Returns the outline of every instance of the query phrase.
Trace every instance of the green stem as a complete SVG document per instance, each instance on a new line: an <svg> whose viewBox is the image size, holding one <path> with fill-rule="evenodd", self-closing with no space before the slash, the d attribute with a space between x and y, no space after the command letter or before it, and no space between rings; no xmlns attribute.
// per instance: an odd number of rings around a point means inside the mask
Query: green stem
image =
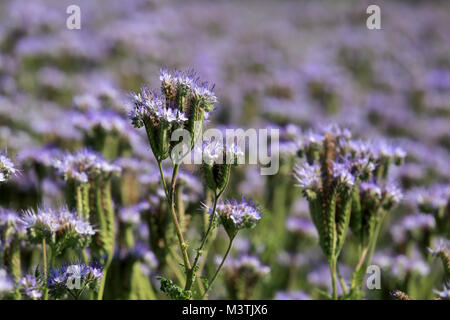
<svg viewBox="0 0 450 320"><path fill-rule="evenodd" d="M215 195L214 200L213 208L206 233L205 233L200 246L197 250L197 253L192 266L192 271L188 276L186 283L185 290L190 290L192 286L194 278L195 278L196 268L199 259L202 254L202 251L214 223L216 211L217 204L219 199L221 195L221 193Z"/></svg>
<svg viewBox="0 0 450 320"><path fill-rule="evenodd" d="M45 288L44 289L43 300L48 300L48 296L47 279L48 270L47 265L47 258L46 241L44 237L42 241L43 258L44 276L44 284Z"/></svg>
<svg viewBox="0 0 450 320"><path fill-rule="evenodd" d="M228 247L224 256L214 275L209 283L209 284L204 293L203 294L202 298L203 300L206 296L209 290L212 286L220 271L225 261L231 250L234 238L230 238L230 241Z"/></svg>
<svg viewBox="0 0 450 320"><path fill-rule="evenodd" d="M339 265L336 266L337 272L337 273L341 287L343 291L343 294L346 295L347 293L347 287L345 283L345 281L341 274L339 269Z"/></svg>
<svg viewBox="0 0 450 320"><path fill-rule="evenodd" d="M180 248L182 253L185 266L186 274L190 271L191 267L187 250L187 245L184 240L182 233L175 210L174 204L171 200L171 196L170 195L165 181L164 174L162 168L161 162L162 161L158 160L158 166L160 173L163 186L166 196L170 213L174 222L179 243ZM176 177L177 171L178 173L177 165L175 165L173 178L174 177L175 179L172 179L172 186L176 181Z"/></svg>
<svg viewBox="0 0 450 320"><path fill-rule="evenodd" d="M97 299L102 300L107 277L107 273L113 257L115 245L115 234L114 211L111 196L111 185L110 180L106 180L98 187L100 190L100 205L104 214L104 221L106 230L104 236L107 236L108 246L106 249L107 253L107 260L103 268L103 275L98 293Z"/></svg>
<svg viewBox="0 0 450 320"><path fill-rule="evenodd" d="M330 270L332 281L332 296L333 300L337 300L338 299L337 294L337 277L336 266L337 262L335 257L332 257L329 262Z"/></svg>

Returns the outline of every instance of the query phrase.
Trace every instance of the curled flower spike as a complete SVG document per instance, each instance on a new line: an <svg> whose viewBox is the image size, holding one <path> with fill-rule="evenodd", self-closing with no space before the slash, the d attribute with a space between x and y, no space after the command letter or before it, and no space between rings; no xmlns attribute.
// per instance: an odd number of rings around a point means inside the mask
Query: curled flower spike
<svg viewBox="0 0 450 320"><path fill-rule="evenodd" d="M50 270L47 282L47 286L51 295L56 298L61 297L68 293L72 295L76 300L85 289L97 291L103 276L102 267L96 263L89 265L77 263L73 264L66 264L58 268L52 269Z"/></svg>
<svg viewBox="0 0 450 320"><path fill-rule="evenodd" d="M251 228L255 227L259 220L261 219L262 215L259 208L251 201L247 201L247 200L243 198L239 203L235 200L231 201L226 200L217 204L217 208L216 210L219 216L221 222L230 238L231 240L236 236L237 232L241 229L247 228ZM212 213L210 209L209 213Z"/></svg>
<svg viewBox="0 0 450 320"><path fill-rule="evenodd" d="M89 245L91 238L96 232L87 220L79 218L76 214L71 212L64 208L58 210L38 208L36 211L30 209L24 213L21 218L21 222L27 231L30 240L35 243L39 243L45 238L55 251L58 254L68 247L83 248Z"/></svg>
<svg viewBox="0 0 450 320"><path fill-rule="evenodd" d="M13 162L8 158L6 154L0 154L0 183L8 181L12 176L17 174L19 172L18 171L15 167Z"/></svg>

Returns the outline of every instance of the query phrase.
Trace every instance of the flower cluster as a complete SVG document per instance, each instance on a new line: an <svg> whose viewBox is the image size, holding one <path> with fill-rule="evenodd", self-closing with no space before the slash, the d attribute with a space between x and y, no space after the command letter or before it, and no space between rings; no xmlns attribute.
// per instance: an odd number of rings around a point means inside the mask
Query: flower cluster
<svg viewBox="0 0 450 320"><path fill-rule="evenodd" d="M80 218L74 213L70 212L67 208L62 208L57 210L51 209L45 209L39 208L35 211L31 210L26 211L21 218L21 222L27 231L30 240L36 243L40 243L44 238L59 254L64 249L68 247L79 248L83 248L89 245L91 238L96 232L89 222Z"/></svg>
<svg viewBox="0 0 450 320"><path fill-rule="evenodd" d="M77 299L85 289L92 290L98 290L101 281L103 277L102 267L95 263L89 265L77 263L75 264L65 264L59 268L51 269L47 281L47 286L51 295L56 298L61 297L68 293Z"/></svg>
<svg viewBox="0 0 450 320"><path fill-rule="evenodd" d="M230 238L234 238L239 230L246 228L252 228L256 226L257 222L261 219L262 215L259 208L252 201L248 201L243 198L240 202L236 201L237 200L229 201L228 200L218 203L216 210L221 222ZM209 212L212 213L211 209Z"/></svg>
<svg viewBox="0 0 450 320"><path fill-rule="evenodd" d="M30 299L35 300L39 299L43 296L44 290L45 284L44 286L44 281L38 277L34 276L35 275L28 274L20 280L19 284L19 288L23 290L25 295Z"/></svg>
<svg viewBox="0 0 450 320"><path fill-rule="evenodd" d="M98 154L85 149L84 149L74 154L66 154L60 159L54 161L54 166L63 177L66 180L71 180L80 183L86 183L91 180L100 179L106 179L115 174L120 174L121 168L103 159L103 157Z"/></svg>
<svg viewBox="0 0 450 320"><path fill-rule="evenodd" d="M18 173L18 171L13 162L4 154L0 154L0 183L8 180L14 175Z"/></svg>
<svg viewBox="0 0 450 320"><path fill-rule="evenodd" d="M173 130L181 128L189 131L191 142L188 147L189 151L194 146L204 122L208 115L213 109L217 99L213 92L214 86L210 86L205 82L201 82L196 74L192 71L183 72L179 71L170 72L164 69L160 71L161 91L161 95L147 88L143 87L140 92L132 94L132 102L134 106L130 114L133 125L137 128L145 127L152 150L158 160L165 160L170 154L174 144L170 140Z"/></svg>

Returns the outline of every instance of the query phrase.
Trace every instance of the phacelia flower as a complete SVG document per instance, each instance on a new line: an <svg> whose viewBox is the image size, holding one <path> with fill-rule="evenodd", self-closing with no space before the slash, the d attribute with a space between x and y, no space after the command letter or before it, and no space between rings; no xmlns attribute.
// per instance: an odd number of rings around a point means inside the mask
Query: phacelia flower
<svg viewBox="0 0 450 320"><path fill-rule="evenodd" d="M353 186L355 182L355 178L351 173L349 170L349 164L347 163L342 163L337 162L333 163L333 176L336 180L338 184L344 186L348 187L352 187Z"/></svg>
<svg viewBox="0 0 450 320"><path fill-rule="evenodd" d="M54 161L54 166L63 177L66 180L72 180L81 183L86 183L91 180L98 179L106 179L115 174L120 174L122 168L110 163L98 154L85 149L84 149L74 154L67 154L60 159Z"/></svg>
<svg viewBox="0 0 450 320"><path fill-rule="evenodd" d="M8 158L6 154L0 154L0 183L8 180L14 175L18 173L18 171L15 167L14 163Z"/></svg>
<svg viewBox="0 0 450 320"><path fill-rule="evenodd" d="M248 228L252 228L256 226L257 222L261 219L262 215L259 208L251 201L247 201L243 198L241 202L233 201L225 201L218 203L216 210L225 229L230 238L234 238L240 229ZM210 209L209 213L212 213Z"/></svg>
<svg viewBox="0 0 450 320"><path fill-rule="evenodd" d="M308 190L314 190L320 187L321 183L320 172L320 168L318 165L314 164L311 165L307 163L300 164L302 165L297 165L294 169L294 176L298 183L297 185L303 189Z"/></svg>
<svg viewBox="0 0 450 320"><path fill-rule="evenodd" d="M35 300L39 299L43 296L44 288L44 284L43 280L35 277L34 275L28 274L20 280L19 284L19 288L23 290L26 296L30 299Z"/></svg>
<svg viewBox="0 0 450 320"><path fill-rule="evenodd" d="M58 210L38 208L36 211L32 210L28 210L21 216L21 222L27 231L30 240L35 243L39 243L45 238L49 244L55 249L56 253L60 253L63 249L68 247L83 248L89 245L91 238L96 232L89 222L80 218L75 214L64 208Z"/></svg>
<svg viewBox="0 0 450 320"><path fill-rule="evenodd" d="M56 298L61 297L67 293L71 293L73 296L78 297L84 289L94 290L98 290L100 282L103 277L102 267L96 263L92 263L91 265L87 265L78 263L66 264L58 268L50 269L47 281L47 286L51 295Z"/></svg>
<svg viewBox="0 0 450 320"><path fill-rule="evenodd" d="M213 110L215 104L217 99L213 92L214 87L205 82L201 82L197 76L192 70L184 72L178 71L170 72L164 68L160 73L161 87L161 95L145 87L139 92L130 94L133 106L130 116L133 125L137 128L145 127L148 139L153 152L157 160L163 160L170 156L175 143L170 141L173 132L178 129L186 129L189 133L191 142L188 146L188 151L192 150L197 140L209 112Z"/></svg>
<svg viewBox="0 0 450 320"><path fill-rule="evenodd" d="M384 205L386 208L390 208L395 205L399 203L403 198L403 194L400 188L393 183L389 182L384 186L383 191Z"/></svg>

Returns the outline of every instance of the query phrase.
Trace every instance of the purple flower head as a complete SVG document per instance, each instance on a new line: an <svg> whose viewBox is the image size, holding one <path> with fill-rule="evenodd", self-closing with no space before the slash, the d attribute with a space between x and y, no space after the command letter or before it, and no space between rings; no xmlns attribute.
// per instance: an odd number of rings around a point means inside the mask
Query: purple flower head
<svg viewBox="0 0 450 320"><path fill-rule="evenodd" d="M152 91L145 87L143 87L139 93L133 93L131 94L134 105L129 117L132 121L133 125L138 128L144 126L144 123L150 120L153 126L158 126L161 124L181 123L187 120L186 115L180 110L173 105L166 106L165 102L163 100L157 93Z"/></svg>
<svg viewBox="0 0 450 320"><path fill-rule="evenodd" d="M255 205L253 201L248 201L243 197L240 202L233 200L232 201L226 200L219 203L217 205L216 211L219 216L224 227L228 234L233 238L237 234L238 230L246 228L251 228L255 227L259 220L261 219L262 215L259 208ZM212 212L212 208L208 212L210 215Z"/></svg>
<svg viewBox="0 0 450 320"><path fill-rule="evenodd" d="M320 171L320 167L316 164L311 165L307 163L302 164L298 165L294 168L294 176L298 183L297 186L298 186L304 189L315 189L320 187L321 183Z"/></svg>
<svg viewBox="0 0 450 320"><path fill-rule="evenodd" d="M355 177L351 174L350 169L350 165L347 161L343 163L335 162L333 164L333 178L336 179L336 180L338 184L349 188L353 186L355 182Z"/></svg>
<svg viewBox="0 0 450 320"><path fill-rule="evenodd" d="M121 173L121 168L118 166L110 163L97 153L92 152L87 149L84 149L73 154L66 154L60 159L55 160L53 164L54 166L66 181L71 180L81 183L86 183L91 179L101 178L106 179L112 175Z"/></svg>
<svg viewBox="0 0 450 320"><path fill-rule="evenodd" d="M450 241L442 238L443 239L437 239L439 240L435 241L435 245L434 248L428 248L428 251L434 256L439 255L439 254L448 252L448 248L450 247Z"/></svg>
<svg viewBox="0 0 450 320"><path fill-rule="evenodd" d="M8 158L6 153L4 154L0 154L0 183L9 180L10 178L18 173L18 171L15 166L13 162Z"/></svg>
<svg viewBox="0 0 450 320"><path fill-rule="evenodd" d="M103 276L102 266L97 263L92 263L89 265L78 263L64 264L58 268L52 268L49 272L47 282L47 286L51 295L56 298L62 297L70 290L77 293L77 295L85 289L96 290L98 287Z"/></svg>
<svg viewBox="0 0 450 320"><path fill-rule="evenodd" d="M400 203L403 198L403 194L401 190L397 185L392 182L388 182L384 187L383 189L383 193L385 201L390 204L393 205Z"/></svg>
<svg viewBox="0 0 450 320"><path fill-rule="evenodd" d="M45 238L48 242L56 251L56 253L60 253L65 247L74 247L83 248L89 245L91 238L96 231L89 222L78 217L76 213L72 213L68 209L63 207L57 210L39 208L36 210L29 210L24 212L20 219L20 222L26 230L30 241L36 243L40 243Z"/></svg>
<svg viewBox="0 0 450 320"><path fill-rule="evenodd" d="M361 182L360 187L359 185L360 191L360 192L364 193L368 195L373 199L381 200L382 196L382 189L376 182L372 181L373 182Z"/></svg>
<svg viewBox="0 0 450 320"><path fill-rule="evenodd" d="M33 300L35 300L39 299L43 296L44 286L44 282L40 279L36 278L34 275L28 274L20 280L19 285L19 286L25 293L27 297Z"/></svg>

